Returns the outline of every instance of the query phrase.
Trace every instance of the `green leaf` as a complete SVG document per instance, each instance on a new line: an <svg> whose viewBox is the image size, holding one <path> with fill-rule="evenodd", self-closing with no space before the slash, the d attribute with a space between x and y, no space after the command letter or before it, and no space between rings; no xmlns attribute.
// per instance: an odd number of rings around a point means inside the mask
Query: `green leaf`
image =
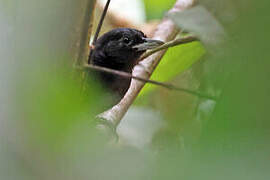
<svg viewBox="0 0 270 180"><path fill-rule="evenodd" d="M179 46L174 47L169 49L158 66L157 67L153 74L152 73L151 79L164 82L172 79L179 74L187 69L194 63L202 57L202 56L205 52L205 50L200 42L194 42L190 43ZM143 89L140 95L150 92L152 90L158 86L156 86L151 85L147 84Z"/></svg>

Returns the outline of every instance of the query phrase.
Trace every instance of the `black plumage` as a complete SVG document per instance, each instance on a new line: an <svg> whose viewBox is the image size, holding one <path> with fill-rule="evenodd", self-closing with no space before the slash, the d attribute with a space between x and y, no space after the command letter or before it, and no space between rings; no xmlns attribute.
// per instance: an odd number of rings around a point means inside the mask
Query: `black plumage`
<svg viewBox="0 0 270 180"><path fill-rule="evenodd" d="M112 69L126 72L131 73L133 68L136 64L140 56L148 49L154 48L162 44L162 41L148 39L144 33L138 30L129 28L118 28L110 31L101 36L97 41L93 50L92 49L91 57L92 63L95 65ZM126 78L118 75L114 75L103 72L97 72L97 76L99 79L102 85L116 96L118 100L122 98L128 89L130 85L131 79Z"/></svg>

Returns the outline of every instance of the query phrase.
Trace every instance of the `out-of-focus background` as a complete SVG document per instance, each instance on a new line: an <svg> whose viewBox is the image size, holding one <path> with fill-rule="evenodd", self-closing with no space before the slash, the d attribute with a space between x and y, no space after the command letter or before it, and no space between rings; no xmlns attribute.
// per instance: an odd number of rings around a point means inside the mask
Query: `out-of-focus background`
<svg viewBox="0 0 270 180"><path fill-rule="evenodd" d="M136 101L118 127L119 143L111 143L101 132L96 131L94 117L107 103L103 90L95 79L88 79L86 93L82 93L81 76L73 66L84 57L85 47L88 43L86 30L90 21L86 13L95 9L94 30L106 0L98 1L95 7L93 0L49 0L45 1L35 0L13 1L0 0L0 155L0 179L10 180L49 179L163 179L167 178L172 179L269 179L269 138L270 134L269 117L270 98L269 69L269 15L270 3L266 0L258 2L247 0L201 0L199 5L182 13L166 14L176 0L122 0L112 0L102 33L117 27L130 27L141 29L149 36L153 35L153 30L163 17L170 18L181 28L186 31L179 36L192 33L199 37L201 41L170 48L164 57L151 78L155 80L169 82L186 89L217 98L214 100L177 91L169 90L149 84L145 86Z"/></svg>

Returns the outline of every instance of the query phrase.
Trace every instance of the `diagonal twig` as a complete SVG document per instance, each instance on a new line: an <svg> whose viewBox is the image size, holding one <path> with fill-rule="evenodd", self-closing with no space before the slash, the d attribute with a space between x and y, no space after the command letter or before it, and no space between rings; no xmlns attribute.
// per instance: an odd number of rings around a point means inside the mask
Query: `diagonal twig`
<svg viewBox="0 0 270 180"><path fill-rule="evenodd" d="M95 45L98 38L99 33L101 29L102 25L108 10L109 5L111 0L107 0L107 2L102 13L102 15L99 21L99 23L93 39L92 46L93 46ZM92 63L91 62L91 58L92 52L90 49L90 53L88 59L88 64Z"/></svg>
<svg viewBox="0 0 270 180"><path fill-rule="evenodd" d="M186 37L174 39L174 40L167 42L160 46L154 49L150 50L143 54L140 58L140 60L142 60L157 52L168 48L171 47L183 44L189 43L195 41L196 41L199 39L194 36L186 36Z"/></svg>
<svg viewBox="0 0 270 180"><path fill-rule="evenodd" d="M183 92L197 96L214 100L217 98L211 96L192 91L192 90L187 89L179 87L176 86L171 84L157 81L143 78L138 76L135 76L129 73L112 69L94 65L90 64L87 64L83 67L92 69L94 70L103 72L120 76L131 79L131 78L134 79L141 81L145 83L149 83L163 87L171 90L175 90ZM142 55L141 60L161 50L171 47L175 46L192 42L197 40L197 38L193 36L185 36L187 37L179 38L175 39L164 44L152 50L148 51L144 54Z"/></svg>
<svg viewBox="0 0 270 180"><path fill-rule="evenodd" d="M209 99L216 100L216 98L208 95L202 94L198 92L193 91L185 88L177 87L175 85L168 83L161 82L153 80L147 79L137 76L135 76L129 73L112 69L103 67L90 64L87 64L83 67L92 69L94 70L103 72L120 76L125 78L134 79L138 80L145 83L149 83L163 87L168 89L173 90L179 91L194 95L200 97Z"/></svg>

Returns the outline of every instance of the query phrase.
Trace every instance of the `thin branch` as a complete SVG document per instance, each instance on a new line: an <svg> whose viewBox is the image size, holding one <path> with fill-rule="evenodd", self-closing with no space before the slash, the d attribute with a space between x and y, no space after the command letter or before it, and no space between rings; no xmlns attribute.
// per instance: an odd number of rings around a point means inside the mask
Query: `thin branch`
<svg viewBox="0 0 270 180"><path fill-rule="evenodd" d="M168 48L171 47L183 44L189 43L195 41L196 41L199 39L194 36L185 36L187 37L179 38L178 38L174 40L167 42L160 46L154 49L150 50L143 54L140 58L140 60L142 60L157 52Z"/></svg>
<svg viewBox="0 0 270 180"><path fill-rule="evenodd" d="M110 2L110 0L107 0L107 2L102 13L102 15L99 22L95 35L93 41L93 46L95 44L98 38L99 33L101 29L102 25L106 15Z"/></svg>
<svg viewBox="0 0 270 180"><path fill-rule="evenodd" d="M134 24L136 23L131 20L133 19L127 19L126 17L119 15L119 12L115 11L113 11L113 9L109 11L108 10L106 17L107 20L110 25L112 25L114 28L119 27L126 27L138 29L139 28L138 25ZM104 7L103 6L101 2L99 1L97 4L98 9L103 12Z"/></svg>
<svg viewBox="0 0 270 180"><path fill-rule="evenodd" d="M110 2L110 0L107 0L107 2L102 13L102 15L99 21L99 22L94 38L92 44L94 46L98 38L99 33L101 29L103 22L105 18L106 14L107 13ZM91 57L92 51L90 51L90 54L88 60L88 64L92 63L91 62Z"/></svg>
<svg viewBox="0 0 270 180"><path fill-rule="evenodd" d="M135 79L141 81L145 83L149 83L163 87L171 90L175 90L183 92L197 96L204 98L215 100L216 100L216 98L211 96L207 95L192 91L192 90L187 89L179 87L177 87L174 85L167 83L157 81L143 78L138 76L135 76L129 73L112 69L103 67L90 64L87 64L83 67L88 68L89 68L94 70L103 72L120 76L125 78L132 79L130 78Z"/></svg>
<svg viewBox="0 0 270 180"><path fill-rule="evenodd" d="M83 67L94 69L92 70L100 71L128 78L131 79L129 78L135 79L141 81L145 83L149 83L167 88L167 89L180 91L197 96L214 100L216 100L216 98L211 96L206 95L196 92L184 88L178 87L177 87L174 85L167 83L157 81L143 78L141 77L132 75L132 74L121 71L115 70L108 68L103 67L90 64L88 64ZM192 36L187 36L185 37L176 39L168 42L154 49L149 51L142 55L141 60L159 51L175 46L192 42L198 40L196 37Z"/></svg>

